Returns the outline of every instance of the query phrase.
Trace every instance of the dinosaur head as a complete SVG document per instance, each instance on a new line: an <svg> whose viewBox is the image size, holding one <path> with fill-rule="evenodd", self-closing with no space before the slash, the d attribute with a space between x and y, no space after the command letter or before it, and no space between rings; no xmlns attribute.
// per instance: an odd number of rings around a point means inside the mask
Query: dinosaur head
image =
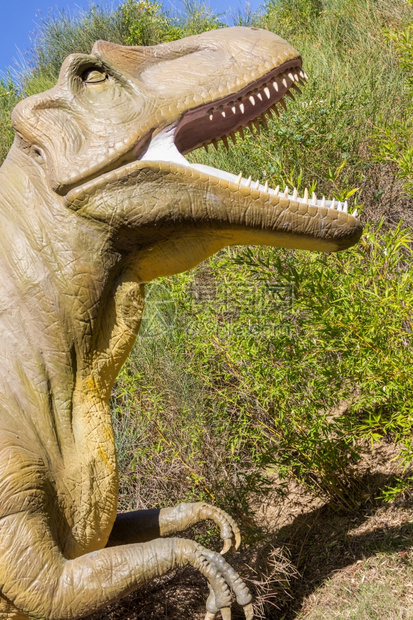
<svg viewBox="0 0 413 620"><path fill-rule="evenodd" d="M16 144L33 158L52 192L70 209L87 218L107 222L120 245L150 250L161 247L167 248L163 255L181 254L172 271L189 267L225 245L240 243L260 243L279 246L329 251L344 249L359 240L362 228L354 214L348 214L346 204L289 193L207 166L189 163L184 156L198 147L222 140L227 145L249 125L266 124L266 117L277 113L277 106L306 80L299 53L280 37L261 29L237 27L218 30L151 47L127 47L101 41L96 43L90 55L72 54L63 64L57 85L51 90L24 100L14 110L13 121L17 136ZM178 251L178 240L185 242Z"/></svg>

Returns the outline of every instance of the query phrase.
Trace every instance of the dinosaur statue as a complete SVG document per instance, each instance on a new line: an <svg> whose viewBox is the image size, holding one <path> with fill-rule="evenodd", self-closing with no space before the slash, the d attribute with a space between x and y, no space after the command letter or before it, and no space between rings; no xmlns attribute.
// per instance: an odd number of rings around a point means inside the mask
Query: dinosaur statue
<svg viewBox="0 0 413 620"><path fill-rule="evenodd" d="M90 55L72 54L64 61L56 87L21 101L11 114L16 138L0 172L1 251L0 256L1 305L0 444L0 618L9 620L38 619L62 620L84 617L175 567L192 565L206 577L210 586L206 618L230 620L232 592L249 620L253 617L251 596L244 582L221 555L175 534L204 519L214 521L220 529L224 552L240 543L240 531L232 518L218 508L200 502L163 509L117 514L118 479L114 439L108 403L112 385L136 338L144 303L144 282L186 270L230 244L259 244L333 252L356 244L362 229L356 215L347 213L347 205L272 189L265 185L203 165L191 164L183 156L197 147L231 139L270 114L305 78L299 53L275 34L254 28L239 27L223 29L152 47L125 47L99 40Z"/></svg>

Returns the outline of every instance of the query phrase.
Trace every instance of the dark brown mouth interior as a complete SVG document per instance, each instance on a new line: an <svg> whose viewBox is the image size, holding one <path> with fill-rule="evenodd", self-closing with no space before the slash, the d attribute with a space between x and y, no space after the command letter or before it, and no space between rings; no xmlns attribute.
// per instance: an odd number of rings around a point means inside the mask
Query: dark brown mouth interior
<svg viewBox="0 0 413 620"><path fill-rule="evenodd" d="M243 127L248 126L257 128L259 117L265 125L267 115L272 117L272 113L278 114L277 103L285 108L284 96L294 97L290 91L291 88L301 92L298 84L305 82L307 77L301 68L301 59L297 58L283 64L237 93L190 111L183 117L178 125L175 136L175 145L183 155L201 146L206 146L212 143L216 145L218 140L223 140L227 145L229 137L235 144L235 133L239 132L243 139Z"/></svg>

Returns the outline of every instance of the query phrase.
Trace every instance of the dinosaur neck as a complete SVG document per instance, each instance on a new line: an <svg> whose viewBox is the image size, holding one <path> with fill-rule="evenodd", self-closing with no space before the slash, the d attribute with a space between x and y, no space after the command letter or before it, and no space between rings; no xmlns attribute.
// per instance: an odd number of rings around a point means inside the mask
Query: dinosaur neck
<svg viewBox="0 0 413 620"><path fill-rule="evenodd" d="M34 398L53 397L55 415L70 424L79 405L77 394L89 393L95 406L104 405L108 400L113 382L135 339L143 306L143 286L137 283L135 275L126 265L122 256L113 250L108 232L103 225L79 217L64 207L60 198L53 194L42 177L41 170L19 151L12 149L0 173L1 195L0 213L2 232L0 258L0 278L3 289L1 310L6 319L4 331L1 335L8 365L7 386L21 385L22 399L31 402ZM28 359L22 378L18 359ZM24 338L21 333L22 324L25 330Z"/></svg>

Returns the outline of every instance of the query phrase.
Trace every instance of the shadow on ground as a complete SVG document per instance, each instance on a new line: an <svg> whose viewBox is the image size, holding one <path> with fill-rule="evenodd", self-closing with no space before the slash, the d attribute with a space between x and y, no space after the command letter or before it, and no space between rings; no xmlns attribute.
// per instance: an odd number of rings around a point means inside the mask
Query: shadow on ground
<svg viewBox="0 0 413 620"><path fill-rule="evenodd" d="M374 519L374 515L379 515L384 505L378 500L370 500L355 514L347 514L338 512L329 504L296 517L293 523L280 529L275 535L279 545L284 545L289 549L292 561L298 570L299 576L290 583L294 594L293 599L281 606L280 610L267 617L272 620L293 620L301 609L304 600L337 572L357 562L381 552L402 552L413 546L413 522L402 521L399 525L387 525L385 516L381 519ZM388 476L381 474L366 474L361 481L364 488L382 488L394 482L393 476ZM413 509L413 497L399 502L399 506L405 509Z"/></svg>

